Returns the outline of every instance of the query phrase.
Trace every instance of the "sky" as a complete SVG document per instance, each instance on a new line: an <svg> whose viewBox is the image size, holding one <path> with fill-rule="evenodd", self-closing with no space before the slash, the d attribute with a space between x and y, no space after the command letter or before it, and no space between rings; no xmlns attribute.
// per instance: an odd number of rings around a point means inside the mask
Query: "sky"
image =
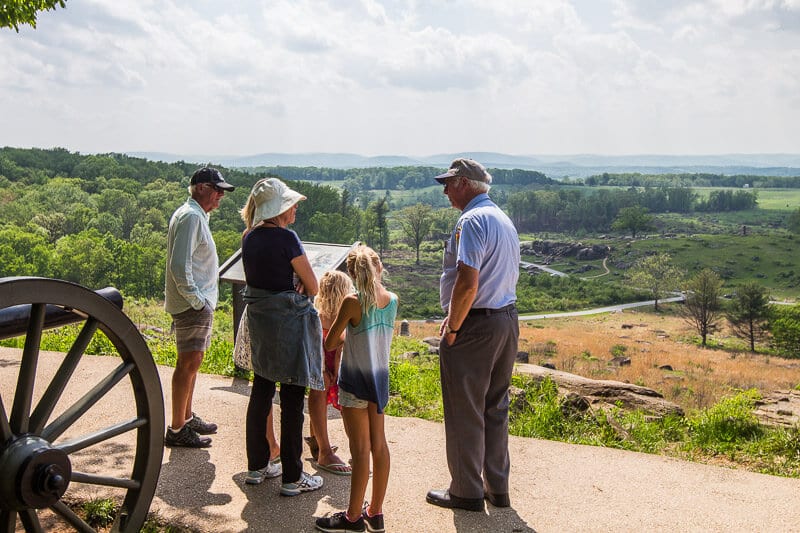
<svg viewBox="0 0 800 533"><path fill-rule="evenodd" d="M65 8L39 14L37 27L0 28L0 146L63 148L83 153L132 152L231 155L316 152L419 156L447 153L489 151L521 155L550 154L711 154L800 152L800 0L67 0Z"/></svg>

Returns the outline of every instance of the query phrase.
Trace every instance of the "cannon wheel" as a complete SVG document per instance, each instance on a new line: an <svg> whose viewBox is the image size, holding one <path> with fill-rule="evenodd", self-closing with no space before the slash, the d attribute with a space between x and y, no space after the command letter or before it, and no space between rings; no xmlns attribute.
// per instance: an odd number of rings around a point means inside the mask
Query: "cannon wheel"
<svg viewBox="0 0 800 533"><path fill-rule="evenodd" d="M94 494L110 490L124 493L111 531L137 532L146 519L156 488L163 454L164 406L159 376L149 349L133 323L115 304L90 290L69 282L39 278L1 278L0 283L0 309L29 303L30 311L15 391L0 390L0 533L15 532L18 517L26 532L45 531L43 521L48 519L64 522L78 531L95 531L64 502L69 487L88 488ZM49 383L38 383L42 331L46 328L45 313L53 305L73 312L81 325L80 332ZM96 383L79 383L81 398L67 401L68 406L53 419L73 374L98 329L109 338L120 358L119 365ZM77 471L72 468L93 451L93 445L114 449L120 439L127 439L125 447L135 446L130 473L121 476L117 473ZM120 415L130 417L107 425L108 416L96 417L90 409L118 388L133 387L120 392L133 396L134 405L120 406ZM103 427L89 431L83 428L98 423Z"/></svg>

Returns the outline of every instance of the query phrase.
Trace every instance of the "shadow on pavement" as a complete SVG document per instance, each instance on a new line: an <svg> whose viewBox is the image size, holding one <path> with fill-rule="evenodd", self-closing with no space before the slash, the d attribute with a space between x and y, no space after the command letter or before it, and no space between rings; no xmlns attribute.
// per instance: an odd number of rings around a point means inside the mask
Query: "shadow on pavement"
<svg viewBox="0 0 800 533"><path fill-rule="evenodd" d="M206 507L225 506L233 500L230 494L218 493L209 492L216 475L216 466L210 461L211 457L209 451L202 449L174 448L165 448L165 454L169 460L162 465L157 491L161 499L169 505L175 508L184 510L188 513L199 516L212 514L205 510Z"/></svg>
<svg viewBox="0 0 800 533"><path fill-rule="evenodd" d="M487 512L481 513L459 510L454 511L453 521L456 532L469 532L482 531L524 533L536 533L535 529L531 528L519 514L512 507L506 508L495 508L487 503Z"/></svg>

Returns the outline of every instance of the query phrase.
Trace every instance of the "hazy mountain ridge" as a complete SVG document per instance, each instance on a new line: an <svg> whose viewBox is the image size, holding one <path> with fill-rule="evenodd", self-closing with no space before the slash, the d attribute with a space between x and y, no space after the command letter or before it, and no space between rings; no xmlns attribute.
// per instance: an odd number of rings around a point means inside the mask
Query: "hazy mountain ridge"
<svg viewBox="0 0 800 533"><path fill-rule="evenodd" d="M732 175L800 176L800 154L740 154L696 155L658 155L654 154L616 155L579 154L567 155L515 155L492 152L471 152L440 154L419 157L391 155L369 156L346 153L264 153L245 156L207 155L184 155L154 152L127 152L127 155L158 161L171 162L179 161L210 162L233 168L288 166L301 167L357 168L411 166L426 166L446 168L454 158L467 156L472 157L491 168L515 168L541 171L549 177L584 177L597 174L634 172L659 174L668 173L706 173Z"/></svg>

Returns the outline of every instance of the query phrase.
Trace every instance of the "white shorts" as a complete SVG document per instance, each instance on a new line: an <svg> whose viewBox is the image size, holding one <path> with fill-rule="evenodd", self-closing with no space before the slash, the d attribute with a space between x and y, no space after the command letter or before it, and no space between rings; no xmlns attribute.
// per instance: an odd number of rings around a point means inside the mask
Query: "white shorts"
<svg viewBox="0 0 800 533"><path fill-rule="evenodd" d="M343 407L351 408L364 409L368 408L368 401L358 398L353 394L343 390L339 387L338 396L339 404Z"/></svg>

